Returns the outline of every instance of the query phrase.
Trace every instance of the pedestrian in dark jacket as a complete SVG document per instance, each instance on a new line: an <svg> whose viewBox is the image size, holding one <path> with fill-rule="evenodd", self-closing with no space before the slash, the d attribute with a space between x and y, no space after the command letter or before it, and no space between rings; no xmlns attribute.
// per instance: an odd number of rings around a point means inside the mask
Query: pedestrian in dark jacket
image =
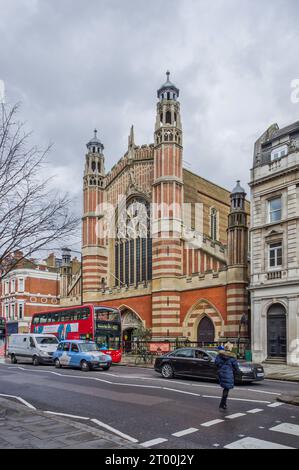
<svg viewBox="0 0 299 470"><path fill-rule="evenodd" d="M236 356L231 352L232 346L230 343L225 345L225 347L220 347L219 353L215 360L215 364L218 370L218 375L220 384L223 389L223 393L219 408L222 409L227 409L227 399L229 390L234 388L234 371L237 372L239 371L238 362L237 364Z"/></svg>

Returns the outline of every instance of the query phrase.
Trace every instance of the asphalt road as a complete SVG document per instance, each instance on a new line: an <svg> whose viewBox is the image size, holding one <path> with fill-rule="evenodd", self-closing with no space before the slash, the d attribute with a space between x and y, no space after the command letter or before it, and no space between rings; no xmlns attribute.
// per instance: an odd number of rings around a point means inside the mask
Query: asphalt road
<svg viewBox="0 0 299 470"><path fill-rule="evenodd" d="M240 448L277 448L281 446L299 448L299 407L278 403L275 399L282 393L299 395L299 384L267 380L249 385L237 386L230 394L227 411L223 412L218 409L222 389L216 383L182 379L165 380L153 370L120 366L113 366L108 372L100 371L83 372L71 369L56 369L51 366L35 366L24 364L1 363L0 368L0 395L10 395L26 401L27 406L33 406L40 410L72 415L71 419L82 420L89 417L89 424L126 437L129 441L138 442L146 448L165 449L180 449L221 448L229 446Z"/></svg>

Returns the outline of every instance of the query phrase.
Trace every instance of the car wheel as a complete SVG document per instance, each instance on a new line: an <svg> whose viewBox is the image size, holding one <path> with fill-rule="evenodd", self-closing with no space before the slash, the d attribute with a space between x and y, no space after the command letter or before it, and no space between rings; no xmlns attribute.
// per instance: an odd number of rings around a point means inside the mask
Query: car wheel
<svg viewBox="0 0 299 470"><path fill-rule="evenodd" d="M60 363L59 359L55 359L55 362L54 363L56 368L61 368L62 367Z"/></svg>
<svg viewBox="0 0 299 470"><path fill-rule="evenodd" d="M82 361L81 362L81 370L85 372L90 371L90 367L88 363L86 363L88 362L84 360Z"/></svg>
<svg viewBox="0 0 299 470"><path fill-rule="evenodd" d="M40 362L38 357L36 356L34 356L32 360L33 365L36 366L40 365Z"/></svg>
<svg viewBox="0 0 299 470"><path fill-rule="evenodd" d="M105 366L102 368L105 372L106 371L110 369L110 365L109 366Z"/></svg>
<svg viewBox="0 0 299 470"><path fill-rule="evenodd" d="M17 363L17 359L16 359L15 355L11 355L11 362L12 364L16 364Z"/></svg>
<svg viewBox="0 0 299 470"><path fill-rule="evenodd" d="M169 364L164 364L161 370L163 378L169 379L174 377L174 372L172 366Z"/></svg>

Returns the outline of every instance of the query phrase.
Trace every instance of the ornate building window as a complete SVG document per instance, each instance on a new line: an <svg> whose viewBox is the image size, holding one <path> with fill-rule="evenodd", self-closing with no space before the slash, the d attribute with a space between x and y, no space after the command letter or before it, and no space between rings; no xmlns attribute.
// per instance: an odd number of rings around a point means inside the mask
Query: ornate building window
<svg viewBox="0 0 299 470"><path fill-rule="evenodd" d="M217 239L217 234L218 228L217 224L218 224L217 210L214 208L212 208L210 212L210 236L213 241L216 241Z"/></svg>
<svg viewBox="0 0 299 470"><path fill-rule="evenodd" d="M282 242L277 242L279 243L275 243L269 244L269 269L277 269L282 267Z"/></svg>
<svg viewBox="0 0 299 470"><path fill-rule="evenodd" d="M115 253L115 277L117 286L130 285L136 285L141 282L146 282L152 278L152 243L150 231L150 205L146 200L140 197L134 197L128 201L126 207L117 214Z"/></svg>

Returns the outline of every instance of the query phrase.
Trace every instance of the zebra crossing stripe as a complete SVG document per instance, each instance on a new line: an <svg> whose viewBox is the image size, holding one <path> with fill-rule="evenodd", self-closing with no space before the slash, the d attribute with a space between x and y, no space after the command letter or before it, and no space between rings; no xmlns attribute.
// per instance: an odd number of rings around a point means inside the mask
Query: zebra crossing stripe
<svg viewBox="0 0 299 470"><path fill-rule="evenodd" d="M224 420L220 419L216 419L205 423L202 423L201 426L205 427L209 427L215 425L219 423L224 422Z"/></svg>
<svg viewBox="0 0 299 470"><path fill-rule="evenodd" d="M148 441L145 442L140 444L142 447L148 448L153 446L167 441L167 439L161 438L156 438L158 439L155 439Z"/></svg>
<svg viewBox="0 0 299 470"><path fill-rule="evenodd" d="M247 411L247 413L253 414L264 411L263 409L256 409L258 408Z"/></svg>
<svg viewBox="0 0 299 470"><path fill-rule="evenodd" d="M293 447L290 447L275 443L274 442L266 441L250 437L246 437L246 438L241 439L225 446L224 447L224 448L229 449L293 449Z"/></svg>
<svg viewBox="0 0 299 470"><path fill-rule="evenodd" d="M177 437L181 437L198 431L198 429L196 428L190 428L179 432L173 433L172 436Z"/></svg>
<svg viewBox="0 0 299 470"><path fill-rule="evenodd" d="M298 425L291 423L283 423L271 428L270 427L270 431L274 431L291 435L298 436L299 436L299 425Z"/></svg>
<svg viewBox="0 0 299 470"><path fill-rule="evenodd" d="M278 402L267 405L268 407L275 408L283 405L283 403L276 403Z"/></svg>
<svg viewBox="0 0 299 470"><path fill-rule="evenodd" d="M226 416L227 419L234 419L247 415L243 413L237 413L230 415Z"/></svg>

